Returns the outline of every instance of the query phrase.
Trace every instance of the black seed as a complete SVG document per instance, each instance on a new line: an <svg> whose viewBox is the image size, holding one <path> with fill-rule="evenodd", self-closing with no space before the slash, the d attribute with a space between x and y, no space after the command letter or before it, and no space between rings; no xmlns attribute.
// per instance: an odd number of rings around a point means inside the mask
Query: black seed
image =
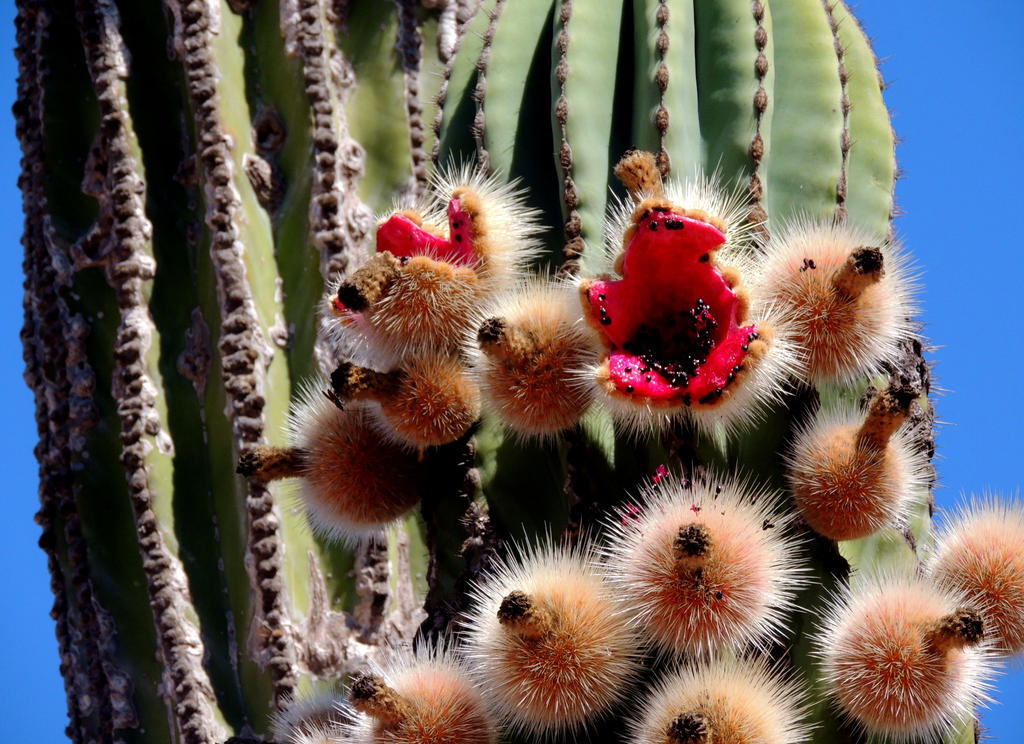
<svg viewBox="0 0 1024 744"><path fill-rule="evenodd" d="M607 314L607 310L606 307L602 306L599 309L599 314L603 316Z"/></svg>
<svg viewBox="0 0 1024 744"><path fill-rule="evenodd" d="M743 344L740 348L744 351L748 351L749 350L749 346L747 344Z"/></svg>
<svg viewBox="0 0 1024 744"><path fill-rule="evenodd" d="M708 262L710 258L709 252L704 254L702 254L699 258L699 262Z"/></svg>
<svg viewBox="0 0 1024 744"><path fill-rule="evenodd" d="M671 230L680 230L684 229L685 225L683 220L668 219L664 222L666 229Z"/></svg>
<svg viewBox="0 0 1024 744"><path fill-rule="evenodd" d="M457 234L455 237L456 242L462 242L463 238L462 236Z"/></svg>
<svg viewBox="0 0 1024 744"><path fill-rule="evenodd" d="M627 393L633 393L634 391L634 386L630 385L627 385L625 389Z"/></svg>
<svg viewBox="0 0 1024 744"><path fill-rule="evenodd" d="M650 383L652 379L653 378L649 375L648 374L645 378L646 382Z"/></svg>
<svg viewBox="0 0 1024 744"><path fill-rule="evenodd" d="M718 600L722 600L724 596L724 593L720 590L715 592L715 598Z"/></svg>
<svg viewBox="0 0 1024 744"><path fill-rule="evenodd" d="M649 228L653 233L653 231L657 231L658 226L658 222L653 221L649 223Z"/></svg>
<svg viewBox="0 0 1024 744"><path fill-rule="evenodd" d="M629 373L632 372L632 367L627 367L624 369L625 373Z"/></svg>
<svg viewBox="0 0 1024 744"><path fill-rule="evenodd" d="M606 299L606 295L603 293L599 293L597 298L601 301L603 301ZM589 289L588 291L588 296L589 294Z"/></svg>
<svg viewBox="0 0 1024 744"><path fill-rule="evenodd" d="M612 323L612 319L609 317L605 316L600 319L600 322L604 325L609 325Z"/></svg>

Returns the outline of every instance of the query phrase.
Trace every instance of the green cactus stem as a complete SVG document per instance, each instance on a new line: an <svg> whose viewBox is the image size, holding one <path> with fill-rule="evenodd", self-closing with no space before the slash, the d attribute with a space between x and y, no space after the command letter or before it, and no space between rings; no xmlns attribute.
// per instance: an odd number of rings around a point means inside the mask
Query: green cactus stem
<svg viewBox="0 0 1024 744"><path fill-rule="evenodd" d="M403 720L406 692L383 650L417 644L414 662L474 665L459 646L486 621L534 639L547 633L537 590L512 585L481 615L479 592L543 539L574 555L616 554L607 541L632 535L651 489L673 489L682 510L727 508L708 478L742 482L760 505L754 527L800 547L782 569L793 596L774 608L750 669L732 660L691 661L679 679L737 678L796 700L785 709L796 741L861 742L865 730L830 706L816 630L852 574L917 570L931 539L932 470L922 465L904 513L855 540L830 541L799 516L786 468L800 431L835 407L878 412L889 390L901 403L897 417L862 437L880 451L894 432L922 463L934 453L929 370L905 300L888 338L832 375L801 367L809 343L764 299L767 261L803 223L856 233L827 285L848 306L903 272L890 255L893 228L894 142L874 52L845 4L828 0L258 0L18 0L16 128L23 150L26 379L36 397L41 546L46 551L71 741L266 742L275 712L291 709L321 680L336 683L353 719ZM719 708L651 698L626 711L610 705L625 692L610 689L594 710L567 721L536 708L504 741L536 741L538 731L575 729L596 743L622 737L646 710L663 741L718 740ZM674 388L669 406L651 405L650 371L626 370L603 393L595 371L611 357L642 361L677 388L713 355L713 320L733 354L689 410ZM709 606L730 599L702 583L728 542L718 533L708 549L705 520L669 536L669 561ZM326 496L398 494L395 508L363 530L322 530L307 499L315 486ZM933 630L927 642L950 653L974 631L967 605L956 622ZM653 651L637 668L636 693L673 686ZM666 305L693 312L685 339L654 328ZM347 440L341 486L312 445ZM614 167L631 147L647 152L650 166L619 181ZM336 439L309 434L319 405L340 428ZM942 729L945 743L973 741L972 720ZM624 416L608 398L636 393L643 412ZM393 302L400 283L415 284L416 303ZM631 669L643 646L631 639L619 648ZM771 357L756 395L744 387ZM678 254L693 247L691 271L681 272ZM633 610L603 612L610 624ZM729 418L716 405L740 401Z"/></svg>

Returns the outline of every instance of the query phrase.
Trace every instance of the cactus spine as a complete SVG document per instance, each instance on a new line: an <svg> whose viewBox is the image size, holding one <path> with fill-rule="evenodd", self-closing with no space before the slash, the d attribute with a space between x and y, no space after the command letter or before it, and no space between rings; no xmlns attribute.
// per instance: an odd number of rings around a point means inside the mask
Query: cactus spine
<svg viewBox="0 0 1024 744"><path fill-rule="evenodd" d="M752 483L744 511L800 549L771 561L782 600L759 613L728 649L703 637L680 640L698 653L668 676L632 665L649 647L620 650L637 695L656 688L658 697L628 712L617 689L595 704L570 698L571 716L503 701L498 718L522 741L541 731L587 731L592 740L722 741L735 709L697 704L690 686L798 690L774 723L772 741L853 741L875 730L903 739L973 740L970 699L910 725L889 709L876 726L828 686L842 660L822 660L820 624L837 630L848 574L916 572L931 543L928 459L932 449L928 370L911 323L905 267L892 247L894 144L873 52L844 3L821 0L433 0L165 0L18 0L18 131L23 148L26 370L38 407L42 542L48 556L72 740L210 742L264 735L315 679L354 680L341 720L294 724L294 738L412 727L409 701L477 699L396 687L400 670L464 652L450 646L459 621L483 625L479 599L515 556L550 538L602 580L603 559L622 552L658 496L636 497L654 477L684 510L718 509L714 478ZM882 461L894 440L911 475L857 535L818 533L814 517L799 515L791 493L809 479L798 453L800 437L826 449L837 436L828 410L850 410L850 447L861 460ZM728 541L696 517L666 528L668 572L707 613L730 596L709 583ZM563 624L518 585L502 595L490 629L552 646ZM826 350L814 346L812 301L820 294L850 316L861 317L872 292L895 280L880 330L825 327ZM957 598L1024 585L1021 576L982 577L985 587L943 587ZM924 629L927 662L942 665L961 651ZM466 685L485 649L443 664ZM659 324L661 308L690 313L678 339ZM788 253L825 233L827 261ZM281 476L302 478L310 527ZM671 251L695 248L692 272L676 277ZM420 650L387 666L379 650L416 643ZM643 623L614 610L623 638ZM310 453L349 441L334 463ZM683 390L720 374L694 401ZM787 280L807 290L787 309ZM899 400L899 417L882 422L886 400ZM998 638L971 662L990 666ZM570 697L586 679L558 683ZM1020 645L1004 623L1005 651ZM378 236L372 213L388 217Z"/></svg>

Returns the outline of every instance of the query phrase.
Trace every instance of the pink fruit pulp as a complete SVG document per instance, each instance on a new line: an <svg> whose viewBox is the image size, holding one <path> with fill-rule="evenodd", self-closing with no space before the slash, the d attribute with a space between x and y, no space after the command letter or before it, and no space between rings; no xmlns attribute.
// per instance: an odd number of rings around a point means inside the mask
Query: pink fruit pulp
<svg viewBox="0 0 1024 744"><path fill-rule="evenodd" d="M449 201L447 212L449 223L449 238L441 238L427 231L402 214L395 214L379 226L377 233L377 251L390 251L396 257L428 256L435 259L469 267L476 263L477 258L471 236L472 219L457 197Z"/></svg>
<svg viewBox="0 0 1024 744"><path fill-rule="evenodd" d="M418 256L425 256L438 260L465 266L473 266L477 260L471 235L472 217L463 207L459 198L450 199L447 211L449 223L449 238L441 238L429 232L401 213L394 214L377 228L377 252L387 251L396 257L406 259ZM338 313L355 314L336 295L331 302Z"/></svg>
<svg viewBox="0 0 1024 744"><path fill-rule="evenodd" d="M610 350L608 364L610 379L619 392L666 402L709 404L718 399L742 369L750 341L757 338L756 325L738 326L739 299L710 260L710 251L724 243L726 237L714 226L667 209L655 209L643 216L626 250L621 280L593 282L587 293L594 317L598 319Z"/></svg>

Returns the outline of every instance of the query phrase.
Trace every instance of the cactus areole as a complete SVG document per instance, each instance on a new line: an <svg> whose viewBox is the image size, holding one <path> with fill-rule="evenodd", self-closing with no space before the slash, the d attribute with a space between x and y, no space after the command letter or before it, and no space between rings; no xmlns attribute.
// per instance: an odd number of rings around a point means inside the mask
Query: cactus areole
<svg viewBox="0 0 1024 744"><path fill-rule="evenodd" d="M621 280L596 281L586 289L586 298L609 348L608 375L617 392L667 405L714 404L742 369L751 341L757 339L756 325L739 326L739 298L710 260L710 253L725 242L725 236L717 227L663 207L655 207L642 216L624 254Z"/></svg>

